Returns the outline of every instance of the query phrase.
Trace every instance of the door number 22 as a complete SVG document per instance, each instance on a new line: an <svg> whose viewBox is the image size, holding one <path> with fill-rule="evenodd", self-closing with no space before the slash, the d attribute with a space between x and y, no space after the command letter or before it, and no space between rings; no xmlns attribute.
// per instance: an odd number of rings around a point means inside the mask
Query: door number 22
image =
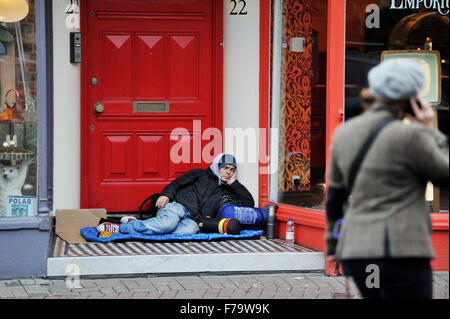
<svg viewBox="0 0 450 319"><path fill-rule="evenodd" d="M238 1L234 0L230 0L234 5L232 11L231 9L230 15L247 15L247 11L244 11L246 6L246 1L244 0L240 0ZM239 4L240 10L241 11L237 11L239 10L238 5ZM241 4L242 2L242 5L240 5Z"/></svg>

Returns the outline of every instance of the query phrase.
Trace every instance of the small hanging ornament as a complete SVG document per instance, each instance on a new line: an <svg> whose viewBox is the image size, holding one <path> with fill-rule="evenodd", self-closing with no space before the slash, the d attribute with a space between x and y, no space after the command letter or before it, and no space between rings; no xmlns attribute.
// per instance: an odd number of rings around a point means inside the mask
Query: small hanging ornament
<svg viewBox="0 0 450 319"><path fill-rule="evenodd" d="M20 159L23 157L28 157L25 150L26 148L26 129L25 125L26 123L22 109L18 108L19 92L15 89L11 89L6 92L5 98L4 107L0 115L0 158L1 160L10 159Z"/></svg>

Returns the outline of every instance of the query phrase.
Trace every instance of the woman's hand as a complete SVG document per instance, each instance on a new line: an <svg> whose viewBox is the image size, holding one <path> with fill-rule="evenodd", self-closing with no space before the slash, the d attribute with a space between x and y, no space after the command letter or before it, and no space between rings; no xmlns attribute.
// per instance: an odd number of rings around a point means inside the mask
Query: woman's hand
<svg viewBox="0 0 450 319"><path fill-rule="evenodd" d="M327 259L330 263L338 261L337 260L335 256L336 255L329 255L328 254Z"/></svg>
<svg viewBox="0 0 450 319"><path fill-rule="evenodd" d="M412 109L415 114L415 116L409 115L411 114L406 114L407 118L408 118L412 121L420 122L429 128L434 128L435 113L433 109L429 103L425 100L418 97L414 98L411 98L410 101ZM421 106L418 105L417 101L419 102Z"/></svg>
<svg viewBox="0 0 450 319"><path fill-rule="evenodd" d="M328 261L334 274L338 275L342 275L341 271L340 273L340 268L341 264L340 263L337 259L335 255L328 255L327 258Z"/></svg>
<svg viewBox="0 0 450 319"><path fill-rule="evenodd" d="M169 201L170 200L169 197L165 196L161 196L157 199L156 203L156 207L161 208L163 208Z"/></svg>

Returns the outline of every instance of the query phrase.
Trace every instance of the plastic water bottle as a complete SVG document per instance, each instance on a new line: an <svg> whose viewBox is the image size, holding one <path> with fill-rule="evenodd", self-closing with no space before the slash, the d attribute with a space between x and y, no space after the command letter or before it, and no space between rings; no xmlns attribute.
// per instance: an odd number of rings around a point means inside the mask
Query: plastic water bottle
<svg viewBox="0 0 450 319"><path fill-rule="evenodd" d="M294 237L295 225L291 217L288 221L286 224L286 241L288 245L294 245Z"/></svg>

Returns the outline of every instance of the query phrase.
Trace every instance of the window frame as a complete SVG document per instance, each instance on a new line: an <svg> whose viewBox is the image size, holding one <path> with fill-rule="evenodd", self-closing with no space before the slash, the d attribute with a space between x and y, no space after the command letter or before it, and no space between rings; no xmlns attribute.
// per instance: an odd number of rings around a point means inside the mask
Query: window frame
<svg viewBox="0 0 450 319"><path fill-rule="evenodd" d="M35 4L36 16L36 36L37 58L37 91L38 143L37 166L37 191L38 209L37 216L6 218L0 218L0 230L29 229L50 230L50 215L52 211L53 159L53 71L52 63L53 56L52 31L52 1L36 0Z"/></svg>
<svg viewBox="0 0 450 319"><path fill-rule="evenodd" d="M345 53L345 0L328 0L327 56L326 121L326 176L328 171L329 148L334 131L343 121L344 93L344 83L345 67L344 63ZM283 230L288 219L292 218L295 224L299 225L302 229L296 232L295 241L312 248L324 250L323 234L326 226L325 219L325 212L302 207L297 207L279 203L269 202L269 180L268 169L270 164L260 164L260 181L259 185L260 205L277 204L279 208L276 214L278 233L280 237L284 236ZM261 21L260 26L260 121L260 127L268 132L270 127L270 115L269 108L271 67L270 62L270 33L271 5L270 1L261 1L260 6ZM268 150L268 141L264 141L260 136L260 150ZM318 228L321 234L317 234Z"/></svg>

